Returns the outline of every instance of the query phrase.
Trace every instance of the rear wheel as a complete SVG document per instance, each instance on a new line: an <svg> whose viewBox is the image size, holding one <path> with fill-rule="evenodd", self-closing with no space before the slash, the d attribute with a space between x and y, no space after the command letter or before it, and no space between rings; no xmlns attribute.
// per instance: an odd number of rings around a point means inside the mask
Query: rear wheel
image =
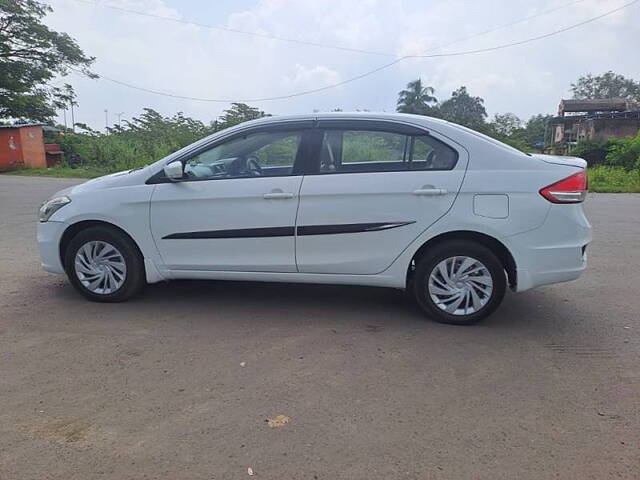
<svg viewBox="0 0 640 480"><path fill-rule="evenodd" d="M501 263L491 250L477 243L465 241L451 241L436 246L422 257L417 263L413 285L415 298L420 306L429 317L439 322L464 325L476 323L490 314L500 305L506 291L506 274Z"/></svg>
<svg viewBox="0 0 640 480"><path fill-rule="evenodd" d="M121 232L112 228L100 226L95 226L79 232L70 242L65 253L65 270L72 284L82 295L91 300L101 302L120 302L128 299L140 291L144 285L144 263L141 255L131 239Z"/></svg>

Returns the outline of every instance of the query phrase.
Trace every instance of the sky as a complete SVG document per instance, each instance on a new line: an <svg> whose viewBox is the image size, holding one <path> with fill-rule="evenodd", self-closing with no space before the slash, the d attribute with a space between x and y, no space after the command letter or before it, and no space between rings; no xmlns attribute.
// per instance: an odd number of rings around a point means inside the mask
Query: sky
<svg viewBox="0 0 640 480"><path fill-rule="evenodd" d="M621 0L192 0L47 0L55 11L44 18L48 27L71 34L87 55L96 57L93 72L136 86L184 96L242 101L248 99L281 96L335 84L391 62L397 56L431 53L450 53L480 49L531 38L568 27L629 2ZM368 77L325 91L283 100L247 102L274 115L327 111L337 108L344 110L395 111L398 91L417 77L434 88L437 99L447 99L453 91L464 84L471 95L483 97L488 114L511 112L524 119L538 113L555 113L560 99L570 97L569 85L582 75L610 70L640 80L640 64L637 60L637 47L640 43L640 2L612 15L570 31L527 44L481 54L405 60ZM74 73L54 83L70 82L77 92L79 105L75 112L75 120L100 129L109 124L135 117L147 106L169 117L179 111L208 123L218 117L230 104L170 98L132 89L102 79L90 80ZM297 40L389 54L385 56L301 44L148 17L106 8L105 4L176 19ZM551 9L557 10L505 28L494 29ZM470 36L474 38L441 48L445 44Z"/></svg>

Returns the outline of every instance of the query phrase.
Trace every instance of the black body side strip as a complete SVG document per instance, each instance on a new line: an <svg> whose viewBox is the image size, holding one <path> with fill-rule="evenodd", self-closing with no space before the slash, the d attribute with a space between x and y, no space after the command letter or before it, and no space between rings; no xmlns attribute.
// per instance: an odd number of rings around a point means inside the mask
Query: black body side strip
<svg viewBox="0 0 640 480"><path fill-rule="evenodd" d="M368 223L345 224L329 225L321 225L301 226L297 227L297 235L301 236L306 235L324 235L335 234L358 233L384 230L401 227L410 224L415 223L415 221L405 221L403 222L390 222Z"/></svg>
<svg viewBox="0 0 640 480"><path fill-rule="evenodd" d="M163 239L219 239L242 238L280 237L285 236L293 236L295 229L292 225L285 227L272 227L260 228L240 229L222 230L176 233L165 236Z"/></svg>
<svg viewBox="0 0 640 480"><path fill-rule="evenodd" d="M325 235L355 233L378 231L396 228L415 223L415 221L402 221L397 222L360 223L352 224L322 225L299 226L296 233L296 228L292 226L282 227L273 227L242 229L205 231L178 233L167 235L162 239L219 239L242 238L281 237L299 235L297 236L312 235Z"/></svg>

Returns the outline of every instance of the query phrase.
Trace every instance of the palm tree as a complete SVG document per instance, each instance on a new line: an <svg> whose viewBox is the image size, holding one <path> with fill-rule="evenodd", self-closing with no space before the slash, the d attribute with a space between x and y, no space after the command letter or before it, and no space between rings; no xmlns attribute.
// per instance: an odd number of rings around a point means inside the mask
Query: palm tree
<svg viewBox="0 0 640 480"><path fill-rule="evenodd" d="M396 111L402 113L407 113L423 115L427 115L432 109L431 105L436 103L437 99L433 95L435 91L433 87L423 87L421 78L408 83L406 89L399 92Z"/></svg>

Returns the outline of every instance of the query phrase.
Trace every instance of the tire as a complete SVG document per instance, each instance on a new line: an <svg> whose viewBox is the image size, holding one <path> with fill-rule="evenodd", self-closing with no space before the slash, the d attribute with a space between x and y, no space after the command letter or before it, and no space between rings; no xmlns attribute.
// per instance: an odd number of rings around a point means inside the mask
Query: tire
<svg viewBox="0 0 640 480"><path fill-rule="evenodd" d="M467 325L477 323L495 311L502 301L506 288L506 274L502 264L491 250L479 243L461 240L454 240L437 245L428 251L417 263L413 283L413 292L418 304L428 317L440 323Z"/></svg>
<svg viewBox="0 0 640 480"><path fill-rule="evenodd" d="M111 303L124 301L139 293L145 284L145 274L143 258L132 239L122 232L113 228L102 226L96 226L81 231L72 238L65 252L64 259L65 270L71 283L78 292L88 299L94 301Z"/></svg>

